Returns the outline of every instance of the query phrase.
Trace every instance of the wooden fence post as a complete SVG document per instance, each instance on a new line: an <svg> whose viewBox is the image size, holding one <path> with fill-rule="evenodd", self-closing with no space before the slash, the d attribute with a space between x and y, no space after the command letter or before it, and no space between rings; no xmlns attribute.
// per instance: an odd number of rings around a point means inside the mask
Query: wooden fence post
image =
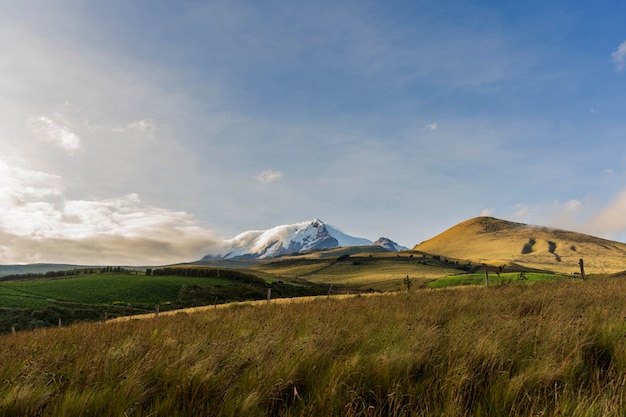
<svg viewBox="0 0 626 417"><path fill-rule="evenodd" d="M486 266L485 271L485 281L487 287L489 284L489 276L488 269Z"/></svg>
<svg viewBox="0 0 626 417"><path fill-rule="evenodd" d="M271 296L271 288L268 288L267 291L267 304L270 304Z"/></svg>
<svg viewBox="0 0 626 417"><path fill-rule="evenodd" d="M156 304L155 307L155 318L158 318L159 314L159 304Z"/></svg>
<svg viewBox="0 0 626 417"><path fill-rule="evenodd" d="M582 258L579 260L579 264L582 278L584 281L586 278L584 268L584 262Z"/></svg>

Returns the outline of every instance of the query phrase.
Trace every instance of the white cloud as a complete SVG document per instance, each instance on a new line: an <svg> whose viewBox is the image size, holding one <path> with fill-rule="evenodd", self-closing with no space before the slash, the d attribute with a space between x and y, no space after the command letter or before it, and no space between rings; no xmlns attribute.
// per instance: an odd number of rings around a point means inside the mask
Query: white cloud
<svg viewBox="0 0 626 417"><path fill-rule="evenodd" d="M494 210L493 206L492 208L486 208L481 211L480 216L491 216Z"/></svg>
<svg viewBox="0 0 626 417"><path fill-rule="evenodd" d="M67 152L71 155L82 149L81 140L79 136L74 133L66 126L45 116L40 116L36 117L31 117L28 121L28 125L31 130L40 140L49 142L59 147Z"/></svg>
<svg viewBox="0 0 626 417"><path fill-rule="evenodd" d="M148 133L153 131L155 127L154 121L151 119L140 119L142 120L137 120L126 124L122 126L117 126L109 129L113 132L119 133L123 133L131 131L134 131L142 133ZM91 126L89 127L96 128L95 126Z"/></svg>
<svg viewBox="0 0 626 417"><path fill-rule="evenodd" d="M434 123L427 124L426 127L431 130L436 130L438 129L438 125L437 122L432 122Z"/></svg>
<svg viewBox="0 0 626 417"><path fill-rule="evenodd" d="M543 226L546 226L575 231L610 239L617 239L624 236L626 232L626 192L626 188L617 193L607 204L601 204L595 199L588 197L581 199L572 199L564 203L557 201L547 204L539 204L532 206L522 204L515 206L515 211L510 218L516 221Z"/></svg>
<svg viewBox="0 0 626 417"><path fill-rule="evenodd" d="M571 199L563 203L559 201L554 201L550 203L541 203L533 205L520 204L515 207L515 211L512 216L512 220L518 221L530 224L585 232L590 232L586 225L586 220L590 211L592 210L591 204L586 200Z"/></svg>
<svg viewBox="0 0 626 417"><path fill-rule="evenodd" d="M515 207L515 211L512 215L511 218L515 221L528 222L530 217L531 217L532 211L530 207L524 204L517 204Z"/></svg>
<svg viewBox="0 0 626 417"><path fill-rule="evenodd" d="M626 68L625 64L626 56L626 41L623 41L611 55L616 71L621 72Z"/></svg>
<svg viewBox="0 0 626 417"><path fill-rule="evenodd" d="M259 182L264 183L270 183L281 178L284 174L280 171L277 171L270 169L262 171L255 177Z"/></svg>
<svg viewBox="0 0 626 417"><path fill-rule="evenodd" d="M118 198L73 200L67 198L60 177L37 171L31 171L11 166L0 159L0 243L0 263L57 262L91 264L105 263L126 264L161 264L199 259L221 243L211 232L201 227L196 219L187 212L170 210L143 204L138 195L133 193Z"/></svg>
<svg viewBox="0 0 626 417"><path fill-rule="evenodd" d="M575 211L582 207L582 203L580 201L573 199L568 201L563 205L563 206L565 210L570 211L570 212Z"/></svg>
<svg viewBox="0 0 626 417"><path fill-rule="evenodd" d="M623 214L626 213L626 188L619 192L608 205L594 215L589 224L591 230L606 236L612 236L626 231L626 216Z"/></svg>

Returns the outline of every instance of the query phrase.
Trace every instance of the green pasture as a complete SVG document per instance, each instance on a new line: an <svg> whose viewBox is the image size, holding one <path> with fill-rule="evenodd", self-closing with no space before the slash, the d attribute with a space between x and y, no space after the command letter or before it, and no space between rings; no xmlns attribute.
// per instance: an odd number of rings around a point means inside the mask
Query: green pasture
<svg viewBox="0 0 626 417"><path fill-rule="evenodd" d="M525 283L530 282L554 281L573 277L559 274L541 273L535 273L527 272L523 278L520 277L520 273L501 273L499 277L496 273L489 273L489 284L493 285L517 282ZM451 275L443 277L429 283L426 287L433 288L441 288L457 286L480 285L485 285L485 272L480 273L464 274Z"/></svg>
<svg viewBox="0 0 626 417"><path fill-rule="evenodd" d="M0 282L0 307L11 308L36 308L48 305L52 302L67 302L87 304L105 304L124 303L141 304L174 302L177 297L182 285L210 286L219 285L228 285L234 283L225 279L200 277L166 276L148 276L123 273L108 273L104 274L81 275L63 278Z"/></svg>

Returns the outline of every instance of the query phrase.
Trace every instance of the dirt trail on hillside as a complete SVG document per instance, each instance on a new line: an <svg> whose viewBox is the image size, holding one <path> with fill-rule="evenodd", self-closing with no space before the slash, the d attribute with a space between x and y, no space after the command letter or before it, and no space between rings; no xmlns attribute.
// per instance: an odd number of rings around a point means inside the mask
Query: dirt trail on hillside
<svg viewBox="0 0 626 417"><path fill-rule="evenodd" d="M174 315L181 313L190 313L205 312L218 309L230 308L234 306L259 306L268 304L268 300L257 300L253 301L246 301L206 306L201 306L182 309L163 311L158 313L158 317ZM367 296L380 296L394 294L399 294L396 292L387 292L385 293L344 294L325 296L327 295L286 298L271 299L270 304L283 304L302 303L324 298L333 299L343 299ZM152 319L157 318L157 313L147 313L138 315L126 316L116 318L107 320L106 323L124 322L132 320L147 319Z"/></svg>

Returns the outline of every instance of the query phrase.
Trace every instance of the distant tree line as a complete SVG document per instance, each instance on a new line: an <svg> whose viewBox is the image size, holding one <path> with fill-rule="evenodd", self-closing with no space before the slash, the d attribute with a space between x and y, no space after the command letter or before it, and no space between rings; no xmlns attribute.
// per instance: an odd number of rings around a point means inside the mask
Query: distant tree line
<svg viewBox="0 0 626 417"><path fill-rule="evenodd" d="M48 272L34 273L35 272L20 274L14 274L0 277L0 281L34 280L35 279L67 277L85 275L108 273L127 273L134 272L134 270L130 270L119 266L105 266L107 267L91 268L78 268L69 270L47 271Z"/></svg>
<svg viewBox="0 0 626 417"><path fill-rule="evenodd" d="M163 276L179 276L196 277L219 278L244 283L261 285L265 284L265 281L255 275L234 270L224 269L202 268L192 268L170 267L154 269L146 269L146 275Z"/></svg>

